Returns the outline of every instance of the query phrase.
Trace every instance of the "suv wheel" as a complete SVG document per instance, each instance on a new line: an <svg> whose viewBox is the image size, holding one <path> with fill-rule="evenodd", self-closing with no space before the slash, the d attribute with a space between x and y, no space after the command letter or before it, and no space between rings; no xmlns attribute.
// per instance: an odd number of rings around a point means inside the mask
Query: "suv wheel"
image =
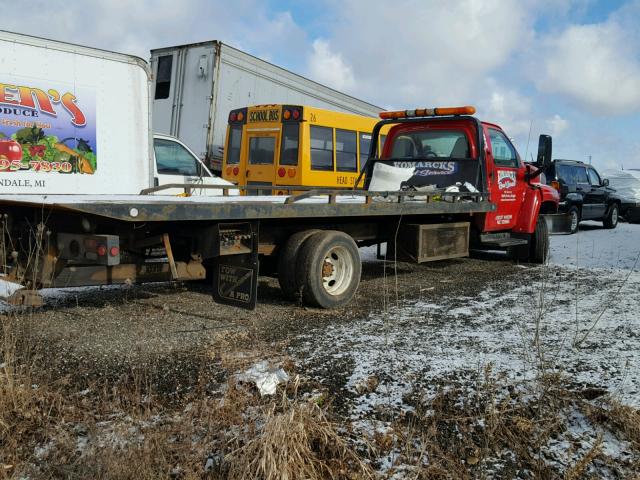
<svg viewBox="0 0 640 480"><path fill-rule="evenodd" d="M572 206L568 211L571 220L570 225L570 233L573 234L577 232L578 231L578 227L580 220L580 213L579 209L575 206Z"/></svg>
<svg viewBox="0 0 640 480"><path fill-rule="evenodd" d="M610 207L608 212L603 222L604 227L608 229L613 229L617 226L619 217L619 208L616 202L610 206Z"/></svg>

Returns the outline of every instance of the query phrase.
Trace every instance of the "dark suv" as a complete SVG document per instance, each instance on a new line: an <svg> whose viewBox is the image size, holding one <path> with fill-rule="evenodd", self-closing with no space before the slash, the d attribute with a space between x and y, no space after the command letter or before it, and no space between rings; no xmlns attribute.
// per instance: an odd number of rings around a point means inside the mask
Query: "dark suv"
<svg viewBox="0 0 640 480"><path fill-rule="evenodd" d="M615 228L618 222L620 199L616 194L614 189L608 187L609 181L602 178L592 166L579 161L567 160L554 160L546 174L546 183L557 189L560 194L559 212L568 212L571 216L571 233L575 233L578 229L578 225L581 220L597 220L602 221L605 228Z"/></svg>

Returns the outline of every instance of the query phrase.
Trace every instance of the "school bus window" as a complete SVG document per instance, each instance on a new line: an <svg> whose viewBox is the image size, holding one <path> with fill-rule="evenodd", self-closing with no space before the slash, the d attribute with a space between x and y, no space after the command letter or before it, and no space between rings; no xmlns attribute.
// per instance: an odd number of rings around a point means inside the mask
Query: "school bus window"
<svg viewBox="0 0 640 480"><path fill-rule="evenodd" d="M311 168L315 170L334 171L333 160L333 130L332 128L310 125L310 142Z"/></svg>
<svg viewBox="0 0 640 480"><path fill-rule="evenodd" d="M360 153L359 157L360 161L360 168L361 172L364 169L369 153L371 142L371 134L360 133L359 138L359 145Z"/></svg>
<svg viewBox="0 0 640 480"><path fill-rule="evenodd" d="M238 164L240 161L241 139L242 135L242 126L240 125L230 127L229 138L229 147L227 159L227 164L232 165Z"/></svg>
<svg viewBox="0 0 640 480"><path fill-rule="evenodd" d="M251 137L249 145L249 163L254 165L257 164L273 164L275 148L275 137Z"/></svg>
<svg viewBox="0 0 640 480"><path fill-rule="evenodd" d="M337 171L346 172L357 172L357 135L355 131L336 129L336 157Z"/></svg>
<svg viewBox="0 0 640 480"><path fill-rule="evenodd" d="M282 137L280 159L280 165L295 166L298 164L299 134L299 124L284 124L282 131Z"/></svg>

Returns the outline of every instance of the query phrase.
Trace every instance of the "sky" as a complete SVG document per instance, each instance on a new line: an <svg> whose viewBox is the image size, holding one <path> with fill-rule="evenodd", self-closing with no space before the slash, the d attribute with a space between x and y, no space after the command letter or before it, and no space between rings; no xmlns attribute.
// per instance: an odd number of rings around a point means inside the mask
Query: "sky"
<svg viewBox="0 0 640 480"><path fill-rule="evenodd" d="M149 59L149 49L207 40L219 40L329 86L387 109L467 105L476 105L478 118L501 125L528 161L535 153L539 133L553 135L554 157L590 161L598 168L640 168L640 0L617 1L577 0L306 0L136 0L85 1L63 0L29 0L29 16L6 14L16 9L14 0L0 0L0 10L4 12L0 29L133 54Z"/></svg>

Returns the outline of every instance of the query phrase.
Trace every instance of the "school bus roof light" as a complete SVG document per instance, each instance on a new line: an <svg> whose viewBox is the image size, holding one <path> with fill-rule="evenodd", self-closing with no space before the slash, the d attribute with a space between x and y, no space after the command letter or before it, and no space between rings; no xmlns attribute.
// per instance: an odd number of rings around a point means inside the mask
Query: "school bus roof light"
<svg viewBox="0 0 640 480"><path fill-rule="evenodd" d="M237 113L235 112L231 112L229 116L229 121L231 122L235 122L237 119Z"/></svg>
<svg viewBox="0 0 640 480"><path fill-rule="evenodd" d="M284 120L289 120L291 117L291 111L287 109L284 110L283 116Z"/></svg>
<svg viewBox="0 0 640 480"><path fill-rule="evenodd" d="M237 113L237 121L243 121L244 117L244 113L241 111Z"/></svg>
<svg viewBox="0 0 640 480"><path fill-rule="evenodd" d="M396 119L422 117L439 116L462 115L473 115L476 111L475 107L471 106L463 106L461 107L448 107L428 108L411 110L397 111L389 111L381 112L379 115L381 119Z"/></svg>

